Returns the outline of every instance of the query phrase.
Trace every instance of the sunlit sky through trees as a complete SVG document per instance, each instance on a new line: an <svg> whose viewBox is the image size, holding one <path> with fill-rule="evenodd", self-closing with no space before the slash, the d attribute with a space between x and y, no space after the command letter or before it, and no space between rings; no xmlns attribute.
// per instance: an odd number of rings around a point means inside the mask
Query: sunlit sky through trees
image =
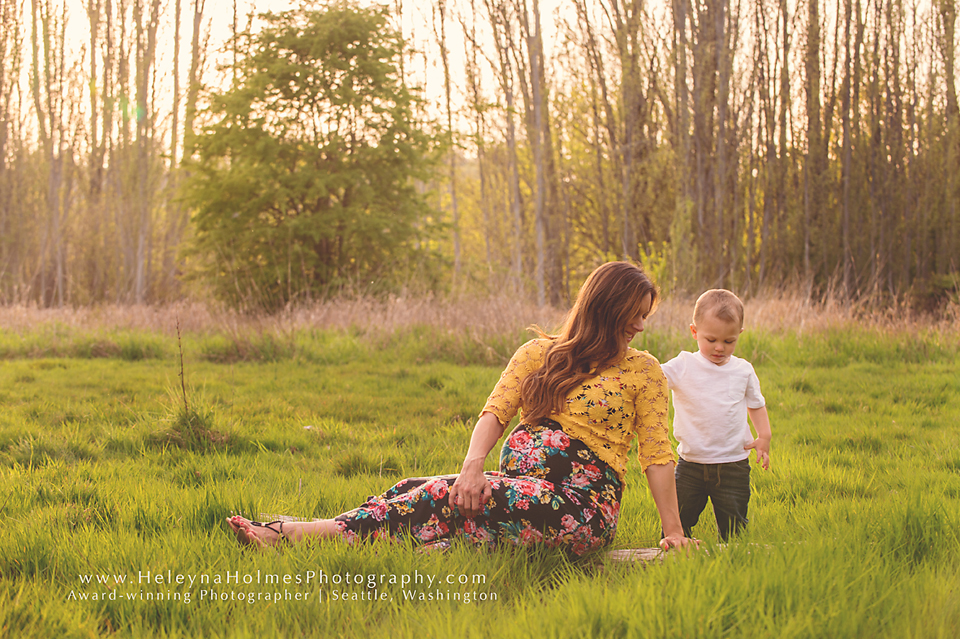
<svg viewBox="0 0 960 639"><path fill-rule="evenodd" d="M444 91L444 77L438 42L439 30L436 3L429 0L401 0L403 17L402 30L409 52L404 69L408 81L422 86L428 99L428 107L440 115ZM205 0L203 29L209 34L208 54L210 58L204 71L203 82L209 86L222 82L228 76L216 66L230 63L231 54L227 48L233 28L233 15L237 14L237 28L243 30L249 23L251 15L267 12L279 12L298 7L305 3L293 0ZM463 101L465 48L468 44L462 33L463 11L469 11L468 0L449 0L447 32L453 103ZM163 12L158 33L158 67L157 89L158 97L171 94L173 66L175 0L162 0ZM85 7L89 0L66 0L70 38L68 56L76 60L84 56L83 66L88 67L89 27ZM547 60L553 59L553 48L559 37L558 17L575 20L570 0L542 0L541 7ZM192 25L193 0L182 0L181 10L179 71L182 86L186 77ZM485 19L477 17L477 36L484 50L492 49ZM480 68L484 73L483 86L491 86L494 81L489 72L489 64ZM399 3L395 0L387 4L395 10ZM24 84L30 69L24 68ZM161 97L157 103L162 104L166 101ZM478 2L478 11L482 9L482 2Z"/></svg>

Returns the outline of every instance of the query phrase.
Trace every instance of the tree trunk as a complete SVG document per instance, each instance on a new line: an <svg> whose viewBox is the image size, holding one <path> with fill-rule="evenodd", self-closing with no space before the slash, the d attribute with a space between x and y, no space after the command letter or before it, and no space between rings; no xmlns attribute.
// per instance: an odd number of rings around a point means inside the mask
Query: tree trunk
<svg viewBox="0 0 960 639"><path fill-rule="evenodd" d="M72 144L68 137L72 124L70 120L76 106L69 104L68 76L65 47L66 6L58 19L49 1L32 0L32 60L31 89L38 128L38 136L46 173L46 189L44 205L44 229L34 280L39 282L38 301L44 305L62 307L65 301L65 266L64 227L69 214L70 200L68 170L68 162L73 156Z"/></svg>
<svg viewBox="0 0 960 639"><path fill-rule="evenodd" d="M786 237L785 226L789 223L787 219L788 197L788 171L790 159L790 149L788 145L788 139L790 103L790 73L789 69L790 51L789 11L786 0L780 0L779 11L782 31L780 35L782 46L782 59L780 73L779 120L778 128L779 136L777 167L777 192L776 233L780 251L786 249Z"/></svg>
<svg viewBox="0 0 960 639"><path fill-rule="evenodd" d="M691 10L689 0L673 0L674 48L674 71L676 96L674 144L676 159L676 196L670 235L674 259L673 270L675 274L686 273L684 285L687 279L694 280L697 270L691 247L691 239L690 215L694 205L694 193L691 186L693 171L691 160L690 101L688 82L688 56L687 25Z"/></svg>
<svg viewBox="0 0 960 639"><path fill-rule="evenodd" d="M136 250L134 272L133 301L138 304L144 303L150 286L150 245L152 238L154 222L153 216L154 196L153 190L154 172L151 161L154 138L154 119L151 86L151 79L156 58L156 34L159 22L160 0L152 0L145 16L143 0L134 0L134 16L137 33L136 76L137 121L136 126L136 201L134 207L137 213L135 235Z"/></svg>
<svg viewBox="0 0 960 639"><path fill-rule="evenodd" d="M508 164L509 202L515 245L512 268L513 276L514 295L521 295L523 286L523 222L515 118L514 76L511 63L514 48L506 2L502 0L484 0L490 20L497 57L500 85L504 95L506 130L506 140Z"/></svg>
<svg viewBox="0 0 960 639"><path fill-rule="evenodd" d="M843 185L842 198L842 236L843 240L842 281L842 294L844 299L849 300L852 294L852 253L850 244L851 168L852 163L851 100L852 86L851 39L852 0L845 0L844 33L844 50L845 54L844 77L842 92L842 179Z"/></svg>
<svg viewBox="0 0 960 639"><path fill-rule="evenodd" d="M594 102L594 119L596 143L596 156L599 194L606 195L607 191L602 163L604 148L608 150L613 166L613 173L623 175L623 146L619 143L620 137L604 69L603 60L594 30L590 21L585 0L577 0L576 6L579 19L586 38L588 64L592 70L591 91L595 94L599 89L599 96L591 95ZM610 228L610 214L608 210L608 200L612 200L609 205L612 209L622 208L623 192L621 187L619 197L616 191L610 191L610 197L600 197L600 212L601 218L603 259L606 260L613 251L613 241ZM608 144L604 147L601 141L601 126L606 134ZM602 118L597 105L597 100L602 108Z"/></svg>
<svg viewBox="0 0 960 639"><path fill-rule="evenodd" d="M727 0L718 0L713 18L714 22L718 86L716 101L717 122L716 143L716 165L714 171L714 212L716 219L712 241L716 249L715 280L718 287L724 287L725 263L725 229L724 218L726 183L726 142L729 99L729 79L730 71L728 67L726 24L727 18Z"/></svg>
<svg viewBox="0 0 960 639"><path fill-rule="evenodd" d="M485 114L486 107L482 100L480 84L480 67L478 61L478 53L480 49L477 39L476 28L477 13L475 0L470 0L470 14L472 18L469 28L461 17L461 24L468 42L468 48L465 68L470 104L474 117L474 143L476 147L480 189L480 203L484 241L485 259L489 278L493 273L492 239L496 231L491 220L486 169L485 137L487 133Z"/></svg>
<svg viewBox="0 0 960 639"><path fill-rule="evenodd" d="M454 262L454 283L458 281L461 268L461 248L460 225L457 192L457 152L454 137L452 100L451 96L452 90L446 32L446 0L437 0L436 10L439 15L439 34L434 23L434 31L439 45L444 79L445 108L447 123L447 142L449 146L448 174L452 221Z"/></svg>
<svg viewBox="0 0 960 639"><path fill-rule="evenodd" d="M955 272L960 270L960 261L957 257L957 248L960 243L960 221L958 221L958 202L960 198L956 168L960 163L960 110L956 85L956 51L958 43L956 37L957 7L956 0L936 0L940 26L939 36L941 53L943 59L946 96L946 133L944 141L946 174L944 199L946 206L945 214L948 220L945 231L944 247L940 254L944 256L939 267L940 272Z"/></svg>
<svg viewBox="0 0 960 639"><path fill-rule="evenodd" d="M780 161L777 150L777 120L773 87L775 80L775 71L771 70L768 58L769 33L764 14L761 13L761 46L763 47L759 81L762 118L761 136L763 141L766 164L764 171L764 204L760 235L760 253L758 283L761 288L766 282L768 271L772 270L770 254L777 255L776 243L771 237L772 233L778 242L782 240L775 232L779 225L780 189Z"/></svg>
<svg viewBox="0 0 960 639"><path fill-rule="evenodd" d="M632 218L636 208L636 189L638 160L643 112L638 44L636 40L639 29L639 7L637 2L626 0L612 0L610 8L613 14L613 29L621 66L622 117L623 135L622 141L621 194L621 244L623 260L636 260L638 242Z"/></svg>
<svg viewBox="0 0 960 639"><path fill-rule="evenodd" d="M536 179L535 200L535 227L537 255L535 277L537 289L537 304L543 306L546 302L546 237L547 233L546 204L546 161L544 145L544 112L543 83L541 77L542 67L540 59L542 52L540 45L539 18L538 0L533 0L537 12L535 29L531 34L525 12L523 21L527 28L527 50L530 60L532 109L533 113L533 127L530 140L533 149Z"/></svg>
<svg viewBox="0 0 960 639"><path fill-rule="evenodd" d="M12 102L15 87L20 76L22 64L21 54L23 37L19 11L14 0L0 0L0 302L19 301L15 300L20 268L20 253L18 246L20 237L18 217L14 209L17 201L14 191L20 181L16 177L16 161L8 163L8 156L18 145L15 136Z"/></svg>
<svg viewBox="0 0 960 639"><path fill-rule="evenodd" d="M539 0L533 0L535 35L533 42L537 50L536 62L539 66L537 79L540 84L539 94L540 112L540 135L545 174L545 208L544 212L546 248L545 273L548 300L550 304L556 307L563 306L568 302L564 276L565 250L566 208L561 194L560 174L554 142L553 127L550 111L549 86L547 79Z"/></svg>
<svg viewBox="0 0 960 639"><path fill-rule="evenodd" d="M819 176L818 163L820 152L820 114L821 110L820 91L820 33L819 0L807 0L807 36L804 60L805 74L805 88L807 123L807 150L804 168L804 213L803 276L804 296L807 300L811 297L812 279L810 252L813 212L818 210L817 201L819 197Z"/></svg>

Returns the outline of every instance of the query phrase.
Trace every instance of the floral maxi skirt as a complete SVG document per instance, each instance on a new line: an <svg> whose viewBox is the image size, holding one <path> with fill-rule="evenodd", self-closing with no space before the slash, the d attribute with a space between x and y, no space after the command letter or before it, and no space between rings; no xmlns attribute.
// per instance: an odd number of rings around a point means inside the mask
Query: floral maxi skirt
<svg viewBox="0 0 960 639"><path fill-rule="evenodd" d="M481 514L471 518L464 517L449 506L449 492L458 475L451 475L404 479L381 495L370 498L358 508L336 517L341 534L350 541L362 538L412 538L421 543L445 548L456 535L478 546L543 544L549 547L559 547L577 556L610 544L615 536L622 495L622 485L615 471L582 442L568 436L556 422L546 421L541 425L520 424L509 436L502 447L499 471L484 473L492 486L492 497L487 501Z"/></svg>

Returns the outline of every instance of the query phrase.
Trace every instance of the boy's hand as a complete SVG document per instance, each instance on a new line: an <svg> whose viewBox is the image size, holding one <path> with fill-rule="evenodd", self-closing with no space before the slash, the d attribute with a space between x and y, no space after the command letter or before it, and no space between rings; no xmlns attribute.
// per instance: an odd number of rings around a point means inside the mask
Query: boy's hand
<svg viewBox="0 0 960 639"><path fill-rule="evenodd" d="M752 443L744 446L745 450L755 449L757 454L757 462L762 465L763 470L768 470L770 463L769 458L770 442L772 436L768 414L765 406L754 409L748 408L748 414L758 436Z"/></svg>
<svg viewBox="0 0 960 639"><path fill-rule="evenodd" d="M744 449L748 450L752 449L756 451L757 462L761 465L764 470L768 470L770 463L770 455L769 453L770 439L758 438L751 443L745 446Z"/></svg>

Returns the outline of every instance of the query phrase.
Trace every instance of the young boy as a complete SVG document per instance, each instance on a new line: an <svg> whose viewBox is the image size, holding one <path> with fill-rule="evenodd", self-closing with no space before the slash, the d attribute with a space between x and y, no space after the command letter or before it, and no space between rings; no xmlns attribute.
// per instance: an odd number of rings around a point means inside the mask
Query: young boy
<svg viewBox="0 0 960 639"><path fill-rule="evenodd" d="M675 412L673 425L680 459L675 472L680 515L685 535L689 537L709 499L712 503L720 537L724 542L748 523L747 510L750 494L749 450L756 450L757 461L765 470L769 468L770 425L758 378L750 363L733 355L743 326L744 312L741 300L728 290L714 289L706 292L697 300L690 330L698 345L698 352L683 352L662 366L672 394ZM747 420L748 416L758 435L754 439Z"/></svg>

